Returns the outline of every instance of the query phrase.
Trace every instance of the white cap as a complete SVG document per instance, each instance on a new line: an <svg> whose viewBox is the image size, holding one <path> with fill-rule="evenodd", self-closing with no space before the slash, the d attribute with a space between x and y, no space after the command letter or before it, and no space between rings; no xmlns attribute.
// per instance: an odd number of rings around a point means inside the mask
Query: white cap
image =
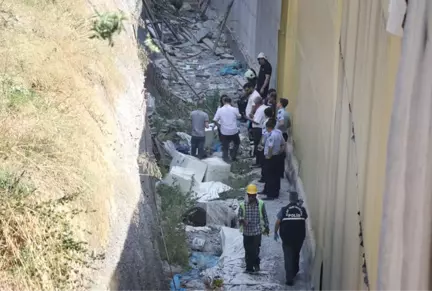
<svg viewBox="0 0 432 291"><path fill-rule="evenodd" d="M264 58L262 59L266 59L266 57L264 53L262 52L260 53L259 54L257 58L259 59Z"/></svg>
<svg viewBox="0 0 432 291"><path fill-rule="evenodd" d="M252 79L256 77L254 72L250 69L249 69L245 72L244 77L247 79Z"/></svg>

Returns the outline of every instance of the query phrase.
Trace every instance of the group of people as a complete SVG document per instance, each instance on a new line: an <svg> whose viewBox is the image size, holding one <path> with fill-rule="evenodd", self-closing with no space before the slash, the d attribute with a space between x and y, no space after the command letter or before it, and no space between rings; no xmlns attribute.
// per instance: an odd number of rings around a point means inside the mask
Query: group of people
<svg viewBox="0 0 432 291"><path fill-rule="evenodd" d="M269 224L263 200L273 200L279 197L281 182L285 172L285 148L291 137L291 120L287 110L288 100L283 98L278 99L276 90L269 89L272 72L272 67L264 54L260 53L258 57L260 68L258 76L253 69L249 69L244 75L248 82L243 86L244 95L238 102L238 107L232 106L232 99L226 95L221 96L220 103L213 120L217 128L222 147L222 158L226 162L236 161L240 142L239 130L237 122L241 120L248 123L249 138L253 144L253 156L255 160L253 167L261 167L261 177L259 182L264 183L264 190L258 194L257 185L248 185L247 190L247 199L240 205L239 214L240 229L243 233L246 265L246 272L256 272L260 270L260 262L259 255L262 235L270 235ZM279 240L279 233L282 240L285 260L286 283L292 286L294 278L299 270L299 256L305 235L305 222L307 214L300 201L297 192L290 192L290 203L277 214L277 221L275 226L274 239ZM205 128L209 127L209 115L201 110L196 110L191 113L192 127L191 154L200 158L204 158ZM258 199L257 194L266 195L264 199ZM230 151L230 143L234 144ZM288 177L292 184L293 178Z"/></svg>
<svg viewBox="0 0 432 291"><path fill-rule="evenodd" d="M306 210L302 205L303 201L299 199L297 192L290 192L289 197L289 203L285 206L281 208L277 215L277 219L274 226L274 240L282 239L282 248L284 255L284 261L286 284L292 286L299 271L300 253L306 234L306 220L308 217ZM245 253L246 273L254 273L260 271L260 251L262 235L269 235L270 233L268 216L265 207L264 201L257 198L257 189L256 185L252 184L246 187L247 199L240 204L238 216L240 226L240 230L243 234L243 242Z"/></svg>

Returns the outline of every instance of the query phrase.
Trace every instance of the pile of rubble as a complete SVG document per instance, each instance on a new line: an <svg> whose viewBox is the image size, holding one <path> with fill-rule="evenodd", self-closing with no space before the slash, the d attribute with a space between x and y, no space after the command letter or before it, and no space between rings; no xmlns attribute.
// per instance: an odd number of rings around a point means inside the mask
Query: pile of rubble
<svg viewBox="0 0 432 291"><path fill-rule="evenodd" d="M181 19L185 20L181 27L182 33L178 35L172 27L179 21L173 20L165 25L154 24L150 21L146 21L146 26L156 44L161 47L162 53L158 54L153 62L165 87L169 87L173 94L184 101L191 102L206 95L210 92L215 91L226 93L234 98L238 97L245 80L242 76L246 68L243 64L236 62L231 50L228 46L224 33L220 34L221 22L217 19L210 19L203 21L195 10L188 8L189 11L184 11ZM155 26L162 33L161 37L157 37ZM228 76L236 76L234 79ZM218 35L222 36L217 40Z"/></svg>

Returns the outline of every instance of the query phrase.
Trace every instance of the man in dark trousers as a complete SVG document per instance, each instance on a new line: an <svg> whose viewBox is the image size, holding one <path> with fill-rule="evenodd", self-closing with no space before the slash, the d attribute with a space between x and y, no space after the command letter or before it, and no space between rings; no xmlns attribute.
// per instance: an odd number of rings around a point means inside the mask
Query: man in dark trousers
<svg viewBox="0 0 432 291"><path fill-rule="evenodd" d="M230 162L228 155L230 143L233 142L234 146L231 152L231 161L236 161L236 159L240 143L239 130L237 124L237 120L241 118L238 108L231 106L231 102L232 102L230 97L225 97L223 101L225 106L218 108L214 117L214 121L218 128L220 128L222 143L223 160L228 163Z"/></svg>
<svg viewBox="0 0 432 291"><path fill-rule="evenodd" d="M259 181L257 182L261 183L265 183L265 177L264 179L265 174L264 167L264 158L265 160L264 153L264 147L266 139L268 132L267 133L267 128L264 126L262 130L262 135L260 143L258 146L258 149L257 154L261 156L260 157L259 159L261 163L261 177ZM266 118L264 124L268 124L267 123L271 118L273 118L273 110L269 107L267 107L264 111L265 116Z"/></svg>
<svg viewBox="0 0 432 291"><path fill-rule="evenodd" d="M190 115L191 119L192 126L191 139L191 155L200 159L204 159L205 151L204 147L205 143L205 129L209 127L209 118L208 114L198 108L197 110L192 111ZM203 100L198 101L198 105L203 105ZM196 154L198 150L198 155Z"/></svg>
<svg viewBox="0 0 432 291"><path fill-rule="evenodd" d="M257 199L257 188L255 184L251 184L246 187L247 198L245 202L240 203L238 215L240 226L240 230L243 234L243 242L245 251L246 271L251 273L260 271L260 258L259 258L262 234L269 235L269 226L268 217L265 208L264 201Z"/></svg>
<svg viewBox="0 0 432 291"><path fill-rule="evenodd" d="M266 126L267 132L264 145L264 154L265 158L263 163L264 179L265 183L263 192L259 194L267 195L267 199L266 197L265 200L273 200L279 197L280 187L281 183L280 178L280 160L285 149L285 142L282 135L281 131L274 129L276 124L275 119L271 119L267 121Z"/></svg>
<svg viewBox="0 0 432 291"><path fill-rule="evenodd" d="M258 56L258 61L260 65L260 67L257 80L257 90L263 98L266 98L268 93L272 71L272 67L264 53L260 53Z"/></svg>
<svg viewBox="0 0 432 291"><path fill-rule="evenodd" d="M261 167L261 157L258 152L258 147L260 143L262 136L263 129L265 128L265 123L266 117L264 112L267 107L268 106L263 105L263 101L261 97L256 97L254 101L255 107L254 105L255 113L253 114L252 125L252 134L254 145L254 155L256 158L256 163L252 166L255 167Z"/></svg>
<svg viewBox="0 0 432 291"><path fill-rule="evenodd" d="M284 256L286 276L286 284L290 286L294 285L294 279L299 271L300 252L306 235L306 220L308 217L306 210L302 205L302 201L299 200L297 192L290 192L289 200L289 204L281 209L277 216L277 220L274 229L274 239L277 241L279 237L278 232L280 232L280 237L282 241Z"/></svg>

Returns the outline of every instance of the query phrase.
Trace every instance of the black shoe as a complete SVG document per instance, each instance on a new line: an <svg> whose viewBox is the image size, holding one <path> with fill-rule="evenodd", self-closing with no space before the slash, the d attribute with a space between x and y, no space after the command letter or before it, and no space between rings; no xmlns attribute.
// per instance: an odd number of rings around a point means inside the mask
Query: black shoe
<svg viewBox="0 0 432 291"><path fill-rule="evenodd" d="M289 286L293 286L294 284L293 280L287 280L285 284Z"/></svg>
<svg viewBox="0 0 432 291"><path fill-rule="evenodd" d="M260 266L259 265L254 267L255 272L259 272L260 270Z"/></svg>
<svg viewBox="0 0 432 291"><path fill-rule="evenodd" d="M249 270L251 269L246 269L245 272L248 273L254 273L254 270L253 269Z"/></svg>

